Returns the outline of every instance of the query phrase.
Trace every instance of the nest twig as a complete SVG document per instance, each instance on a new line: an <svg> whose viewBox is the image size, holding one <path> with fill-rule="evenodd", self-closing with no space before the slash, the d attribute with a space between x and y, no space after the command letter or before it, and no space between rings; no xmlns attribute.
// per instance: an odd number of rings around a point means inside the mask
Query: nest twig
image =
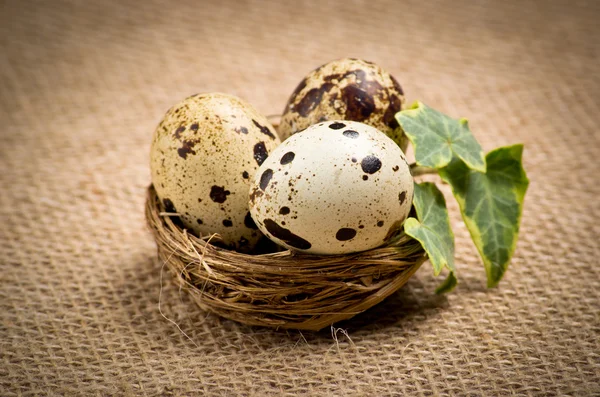
<svg viewBox="0 0 600 397"><path fill-rule="evenodd" d="M401 232L389 245L359 253L330 256L303 255L290 251L256 255L244 254L218 247L210 242L210 236L195 237L180 227L164 211L154 189L151 185L148 190L146 206L146 218L157 244L159 257L173 273L178 284L188 291L200 307L220 315L246 324L308 330L318 330L341 320L347 319L377 304L404 285L426 259L426 254L419 243Z"/></svg>

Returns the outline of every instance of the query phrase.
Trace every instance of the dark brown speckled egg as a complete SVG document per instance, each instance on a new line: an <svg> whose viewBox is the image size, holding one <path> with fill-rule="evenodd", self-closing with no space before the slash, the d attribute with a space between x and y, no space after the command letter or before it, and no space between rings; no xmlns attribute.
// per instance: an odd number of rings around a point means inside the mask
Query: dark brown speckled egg
<svg viewBox="0 0 600 397"><path fill-rule="evenodd" d="M289 99L284 111L278 131L282 140L312 125L323 121L340 119L361 122L376 128L392 138L405 150L408 142L394 117L396 113L402 109L405 100L402 88L394 77L374 63L358 59L346 58L330 62L310 72L299 84Z"/></svg>
<svg viewBox="0 0 600 397"><path fill-rule="evenodd" d="M254 246L262 235L252 220L248 206L248 190L255 173L271 151L279 145L280 141L274 129L267 120L250 105L237 97L219 93L209 93L189 97L170 109L155 130L150 152L152 182L167 211L178 213L184 225L198 235L217 233L221 236L224 244L239 251L248 251Z"/></svg>

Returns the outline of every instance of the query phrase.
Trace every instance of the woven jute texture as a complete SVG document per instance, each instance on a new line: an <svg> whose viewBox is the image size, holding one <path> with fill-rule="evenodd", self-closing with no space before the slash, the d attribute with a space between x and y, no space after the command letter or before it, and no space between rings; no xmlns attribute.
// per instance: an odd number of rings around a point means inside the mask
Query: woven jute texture
<svg viewBox="0 0 600 397"><path fill-rule="evenodd" d="M599 1L365 1L315 2L255 1L141 2L137 1L0 1L0 395L104 396L109 395L335 395L364 396L407 395L600 395L600 203L600 72ZM484 270L446 186L457 243L458 289L446 296L434 295L437 280L427 262L401 290L374 308L320 333L277 330L246 326L201 311L156 259L156 246L144 222L145 190L149 183L149 147L152 131L169 106L195 92L221 91L243 97L265 114L280 113L290 93L307 72L326 61L348 56L375 61L397 77L410 101L419 99L456 117L467 116L484 149L519 142L526 143L525 166L531 179L517 252L506 276L497 289L486 290Z"/></svg>

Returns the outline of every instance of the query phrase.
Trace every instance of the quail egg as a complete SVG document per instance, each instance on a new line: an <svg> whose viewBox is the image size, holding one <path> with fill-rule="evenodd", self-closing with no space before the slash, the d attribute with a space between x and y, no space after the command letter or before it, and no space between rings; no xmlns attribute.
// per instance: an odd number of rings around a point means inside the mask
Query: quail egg
<svg viewBox="0 0 600 397"><path fill-rule="evenodd" d="M272 240L285 247L303 252L323 255L356 252L371 249L384 244L399 230L411 209L413 193L413 179L404 154L397 144L376 128L359 122L336 120L319 123L293 135L276 148L258 170L250 190L250 212L260 230Z"/></svg>
<svg viewBox="0 0 600 397"><path fill-rule="evenodd" d="M250 105L237 97L219 93L210 93L191 96L171 108L166 114L155 131L151 146L151 177L158 196L162 201L166 211L178 213L184 226L198 235L220 234L223 244L233 249L244 251L250 250L262 236L250 215L248 207L248 189L258 168L280 141L274 129L267 120Z"/></svg>
<svg viewBox="0 0 600 397"><path fill-rule="evenodd" d="M374 63L358 59L346 58L330 62L309 73L300 83L291 96L284 110L278 131L282 140L312 125L323 121L340 119L363 122L378 129L394 139L405 151L408 142L394 116L401 110L405 100L403 91L397 80L390 74Z"/></svg>

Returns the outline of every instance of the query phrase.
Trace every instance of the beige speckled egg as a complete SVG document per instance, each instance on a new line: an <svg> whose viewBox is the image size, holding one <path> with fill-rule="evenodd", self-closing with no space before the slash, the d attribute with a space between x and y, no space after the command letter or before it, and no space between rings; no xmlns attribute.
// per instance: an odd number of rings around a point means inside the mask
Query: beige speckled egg
<svg viewBox="0 0 600 397"><path fill-rule="evenodd" d="M248 211L248 189L258 168L280 141L270 123L251 106L239 98L221 93L211 93L192 96L177 104L168 111L155 131L151 147L151 175L154 186L167 211L179 213L182 223L198 235L217 233L221 236L224 244L233 249L247 251L253 247L261 236Z"/></svg>
<svg viewBox="0 0 600 397"><path fill-rule="evenodd" d="M315 254L337 254L355 252L371 249L386 243L399 229L408 215L412 205L413 189L413 179L404 154L397 144L384 134L373 127L357 122L339 120L319 123L293 135L276 148L258 170L250 190L250 207L251 215L262 232L275 242L288 248Z"/></svg>
<svg viewBox="0 0 600 397"><path fill-rule="evenodd" d="M376 64L367 61L349 58L345 58L327 63L309 73L299 84L289 99L284 111L278 131L282 140L312 125L323 121L340 119L363 122L380 130L401 144L401 149L405 150L408 142L394 117L397 112L401 110L405 100L403 91L396 79Z"/></svg>

